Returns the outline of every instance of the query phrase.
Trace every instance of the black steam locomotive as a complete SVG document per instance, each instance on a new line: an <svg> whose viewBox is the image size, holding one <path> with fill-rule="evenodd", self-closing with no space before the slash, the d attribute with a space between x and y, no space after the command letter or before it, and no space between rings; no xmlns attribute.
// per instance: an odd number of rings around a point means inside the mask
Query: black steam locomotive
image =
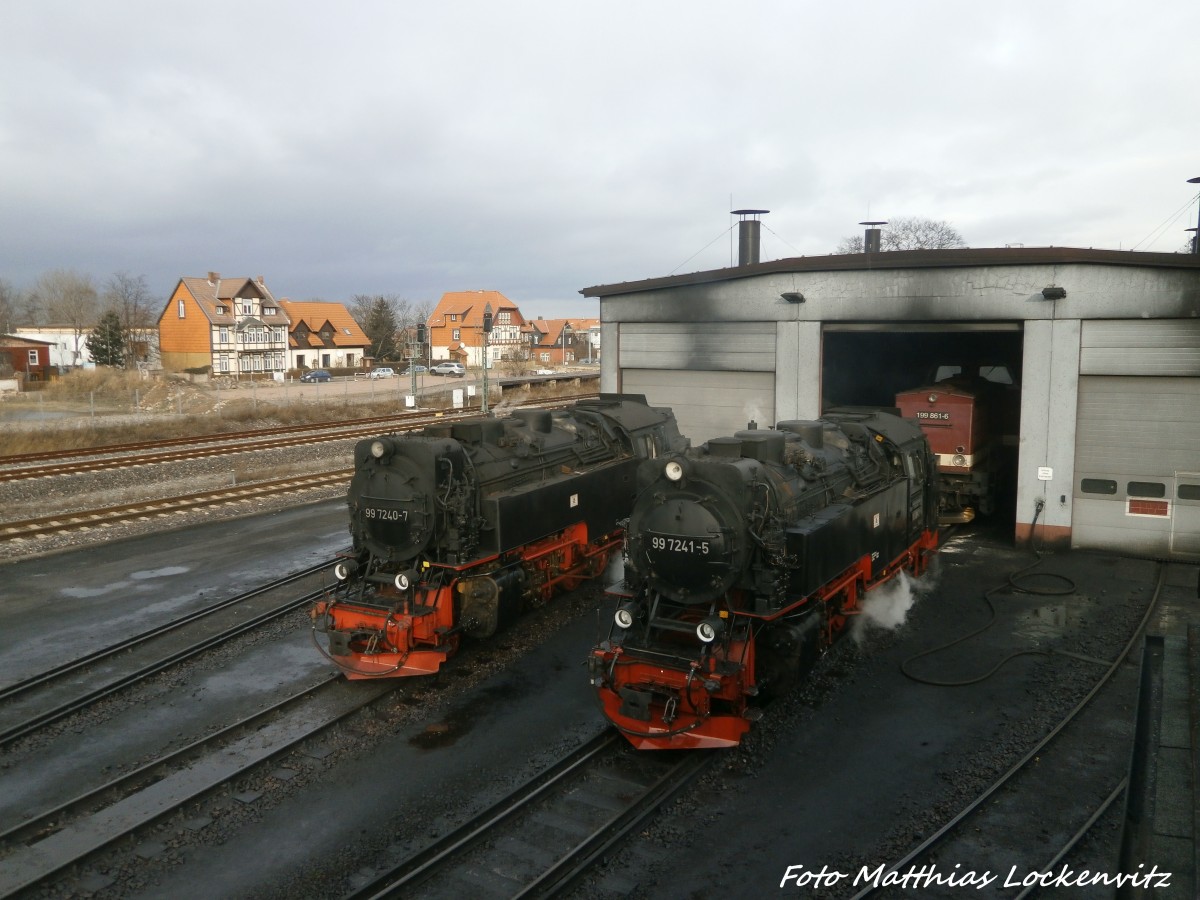
<svg viewBox="0 0 1200 900"><path fill-rule="evenodd" d="M920 575L937 545L937 462L918 426L888 413L846 411L815 421L781 421L774 430L749 430L640 464L638 494L625 534L625 582L613 591L619 599L609 637L592 650L588 668L605 716L639 749L723 747L737 745L759 713L755 698L783 688L842 632L869 590L905 571Z"/></svg>
<svg viewBox="0 0 1200 900"><path fill-rule="evenodd" d="M516 617L529 601L548 599L556 590L572 588L603 571L609 556L622 545L618 522L630 515L640 461L687 448L670 410L650 407L640 395L602 395L561 410L523 409L503 418L478 417L360 441L355 447L355 472L348 491L352 552L335 566L336 585L312 610L314 633L325 633L327 649L316 643L350 678L392 677L432 673L457 649L461 636L487 637Z"/></svg>

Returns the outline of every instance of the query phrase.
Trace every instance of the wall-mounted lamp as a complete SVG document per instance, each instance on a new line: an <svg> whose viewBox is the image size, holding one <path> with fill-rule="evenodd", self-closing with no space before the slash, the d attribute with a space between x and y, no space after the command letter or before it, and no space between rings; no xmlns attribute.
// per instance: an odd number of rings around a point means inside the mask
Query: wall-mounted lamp
<svg viewBox="0 0 1200 900"><path fill-rule="evenodd" d="M1045 300L1051 300L1064 299L1067 295L1065 288L1057 286L1048 286L1040 292Z"/></svg>
<svg viewBox="0 0 1200 900"><path fill-rule="evenodd" d="M799 292L785 292L780 295L782 299L790 303L801 303L805 302L805 298L803 294Z"/></svg>

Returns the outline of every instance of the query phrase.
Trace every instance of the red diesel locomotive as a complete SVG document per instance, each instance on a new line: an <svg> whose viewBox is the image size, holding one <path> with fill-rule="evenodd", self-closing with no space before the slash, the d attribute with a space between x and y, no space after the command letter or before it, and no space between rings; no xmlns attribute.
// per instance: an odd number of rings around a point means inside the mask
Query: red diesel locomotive
<svg viewBox="0 0 1200 900"><path fill-rule="evenodd" d="M519 410L503 418L479 417L361 441L355 447L355 471L348 490L352 550L335 567L336 585L311 610L315 643L351 679L433 674L456 650L463 635L486 638L515 619L525 606L599 575L621 543L620 521L629 515L634 496L636 467L641 461L687 447L670 410L649 407L641 395L602 395L561 410Z"/></svg>
<svg viewBox="0 0 1200 900"><path fill-rule="evenodd" d="M996 507L1000 466L1000 443L998 431L996 393L999 386L979 379L957 377L900 392L896 396L896 406L905 418L914 419L926 434L932 451L936 455L941 489L939 516L941 524L972 522L976 514L990 515Z"/></svg>
<svg viewBox="0 0 1200 900"><path fill-rule="evenodd" d="M783 689L843 632L869 590L905 572L920 576L937 546L937 465L923 432L913 423L885 412L832 412L821 420L781 422L775 430L751 430L640 464L638 494L625 532L625 582L612 591L619 597L609 636L591 651L587 665L605 717L639 749L719 748L737 745L759 714L758 699Z"/></svg>

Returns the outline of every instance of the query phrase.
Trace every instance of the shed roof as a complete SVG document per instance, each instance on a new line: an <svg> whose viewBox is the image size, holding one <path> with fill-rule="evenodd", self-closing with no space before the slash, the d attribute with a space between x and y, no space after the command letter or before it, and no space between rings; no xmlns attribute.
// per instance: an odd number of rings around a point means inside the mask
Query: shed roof
<svg viewBox="0 0 1200 900"><path fill-rule="evenodd" d="M896 269L1084 263L1089 264L1170 268L1200 268L1200 254L1157 253L1060 247L1014 248L995 248L889 251L787 258L748 265L590 287L579 290L585 297L601 297L732 280L767 274L798 272L886 270Z"/></svg>

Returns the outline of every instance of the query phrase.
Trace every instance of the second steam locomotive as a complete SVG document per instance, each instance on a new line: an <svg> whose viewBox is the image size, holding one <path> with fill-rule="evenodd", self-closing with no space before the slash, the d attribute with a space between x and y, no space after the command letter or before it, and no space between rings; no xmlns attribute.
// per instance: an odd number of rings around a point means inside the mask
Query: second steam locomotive
<svg viewBox="0 0 1200 900"><path fill-rule="evenodd" d="M619 599L608 639L594 648L588 659L590 677L605 716L638 749L730 747L738 744L759 712L755 699L781 690L842 632L850 618L859 613L866 592L904 572L922 574L937 545L937 468L926 437L914 423L883 412L845 411L814 421L781 421L774 430L750 430L641 463L638 473L638 495L625 533L625 583L614 590Z"/></svg>
<svg viewBox="0 0 1200 900"><path fill-rule="evenodd" d="M352 551L334 567L337 584L312 610L314 631L326 634L326 654L352 679L430 674L455 652L463 635L486 638L514 619L529 602L547 599L557 590L571 588L604 571L609 555L621 547L619 522L630 514L639 462L687 447L670 410L650 407L640 395L602 395L561 410L523 409L501 418L474 418L361 441L355 446L355 471L348 491Z"/></svg>

